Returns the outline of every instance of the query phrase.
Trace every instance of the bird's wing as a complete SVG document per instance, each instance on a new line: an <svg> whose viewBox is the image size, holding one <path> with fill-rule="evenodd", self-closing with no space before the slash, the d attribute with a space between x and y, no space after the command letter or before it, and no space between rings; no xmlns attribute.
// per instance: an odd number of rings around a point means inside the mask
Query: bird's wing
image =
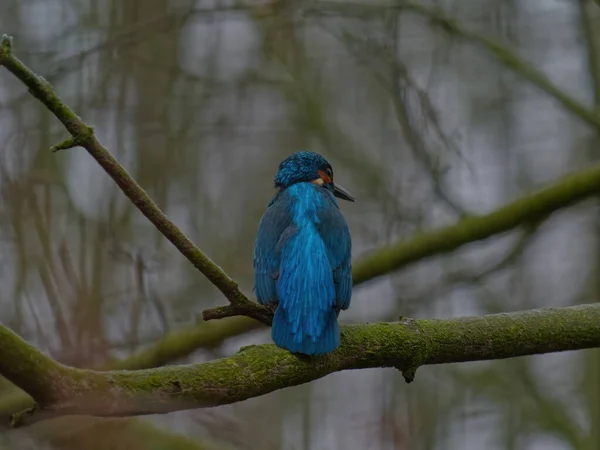
<svg viewBox="0 0 600 450"><path fill-rule="evenodd" d="M259 224L258 231L255 243L254 256L255 284L256 295L260 304L267 304L277 302L276 289L276 285L279 274L280 259L281 249L278 243L280 239L285 238L284 232L292 225L292 218L287 203L284 192L277 193L270 203Z"/></svg>
<svg viewBox="0 0 600 450"><path fill-rule="evenodd" d="M327 207L319 209L318 215L319 221L317 227L327 250L328 258L332 269L336 292L336 299L337 307L344 310L349 309L352 291L351 235L346 220L339 209L334 199L327 198L325 202ZM330 196L329 192L323 195Z"/></svg>

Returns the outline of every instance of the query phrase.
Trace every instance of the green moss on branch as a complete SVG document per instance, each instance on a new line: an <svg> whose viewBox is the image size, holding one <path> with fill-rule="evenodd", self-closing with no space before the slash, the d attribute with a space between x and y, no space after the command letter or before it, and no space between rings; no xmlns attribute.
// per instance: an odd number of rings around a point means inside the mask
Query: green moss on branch
<svg viewBox="0 0 600 450"><path fill-rule="evenodd" d="M310 358L296 356L271 344L247 347L231 357L200 364L172 366L144 370L104 372L66 368L58 375L58 383L42 383L36 392L58 386L56 392L42 394L42 398L52 400L41 404L40 413L22 416L28 421L69 414L82 414L104 416L121 416L151 414L228 404L263 395L276 390L309 382L338 371L379 367L394 367L408 371L408 379L420 365L499 359L544 353L600 347L600 304L560 308L545 308L515 313L437 320L419 320L405 319L400 322L343 326L342 345L334 353L321 357ZM34 360L47 358L12 333L1 333L0 346L18 346ZM8 378L13 382L21 375L13 371ZM48 375L41 373L36 375L45 381ZM53 361L47 360L44 364L50 368Z"/></svg>
<svg viewBox="0 0 600 450"><path fill-rule="evenodd" d="M187 355L200 347L209 348L217 346L230 337L263 327L259 322L243 317L236 317L216 322L208 323L203 322L193 326L183 328L164 335L152 345L124 359L112 361L102 366L101 370L137 370L160 366ZM18 389L14 389L3 393L0 403L0 421L6 420L17 411L33 406L33 401L30 395ZM0 375L6 373L0 369ZM29 388L24 391L32 392Z"/></svg>
<svg viewBox="0 0 600 450"><path fill-rule="evenodd" d="M47 357L7 328L0 326L0 374L17 386L41 402L51 403L61 396L55 386L55 380L60 378L68 369L64 366Z"/></svg>
<svg viewBox="0 0 600 450"><path fill-rule="evenodd" d="M540 220L556 211L600 193L600 164L590 167L567 175L545 188L523 196L486 215L468 217L453 225L416 235L409 240L392 244L358 260L353 263L353 280L355 285L392 272L406 265L431 256L450 252L470 243L482 240Z"/></svg>

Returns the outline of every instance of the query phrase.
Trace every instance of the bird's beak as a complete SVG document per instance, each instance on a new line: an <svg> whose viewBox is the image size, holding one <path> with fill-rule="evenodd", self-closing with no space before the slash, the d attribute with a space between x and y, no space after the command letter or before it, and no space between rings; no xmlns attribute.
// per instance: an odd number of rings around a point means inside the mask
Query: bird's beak
<svg viewBox="0 0 600 450"><path fill-rule="evenodd" d="M332 182L333 186L334 195L339 198L345 200L352 202L355 202L355 198L344 188L338 184L333 184Z"/></svg>

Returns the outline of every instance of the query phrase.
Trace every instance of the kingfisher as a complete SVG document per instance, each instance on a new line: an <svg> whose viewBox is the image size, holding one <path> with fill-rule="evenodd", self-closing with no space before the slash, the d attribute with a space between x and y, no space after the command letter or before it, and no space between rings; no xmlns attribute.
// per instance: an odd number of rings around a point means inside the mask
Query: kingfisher
<svg viewBox="0 0 600 450"><path fill-rule="evenodd" d="M333 352L340 344L340 330L337 320L340 310L349 309L352 293L351 236L346 220L341 212L336 198L354 202L355 198L343 187L334 182L333 168L322 155L309 151L301 151L292 154L280 163L274 182L276 191L260 221L254 251L255 290L259 304L270 305L275 308L271 336L276 345L293 353L308 355L321 355Z"/></svg>

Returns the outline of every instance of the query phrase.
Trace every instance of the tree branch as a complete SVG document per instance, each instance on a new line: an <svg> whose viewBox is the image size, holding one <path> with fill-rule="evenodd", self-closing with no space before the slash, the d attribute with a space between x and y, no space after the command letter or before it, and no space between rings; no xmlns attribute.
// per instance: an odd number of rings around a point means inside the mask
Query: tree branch
<svg viewBox="0 0 600 450"><path fill-rule="evenodd" d="M52 147L54 151L80 146L86 149L89 153L117 184L123 192L142 213L184 256L222 292L232 305L246 310L249 316L270 325L270 321L265 319L264 314L259 313L261 307L247 298L239 289L237 283L232 279L188 238L180 230L161 210L125 169L96 138L92 127L88 125L67 106L58 96L51 85L43 78L37 75L12 54L12 39L4 34L0 42L0 65L4 67L27 86L31 94L47 107L64 126L71 135L69 139Z"/></svg>
<svg viewBox="0 0 600 450"><path fill-rule="evenodd" d="M364 17L370 15L381 15L382 12L395 10L411 12L426 18L450 34L461 37L483 48L496 58L500 63L555 99L568 111L594 128L600 129L600 115L583 104L552 82L546 74L506 45L492 38L471 30L459 22L447 16L441 8L429 6L422 2L399 0L391 4L362 3L348 1L342 2L336 1L320 0L313 2L308 2L300 8L307 13L315 12L340 14L340 15Z"/></svg>
<svg viewBox="0 0 600 450"><path fill-rule="evenodd" d="M227 305L206 309L202 313L203 319L206 321L238 316L244 316L252 318L266 325L270 326L274 315L274 310L270 308L248 300L244 302L230 303Z"/></svg>
<svg viewBox="0 0 600 450"><path fill-rule="evenodd" d="M270 325L269 310L249 300L239 289L236 283L187 238L165 215L146 193L109 152L97 140L93 133L93 129L82 121L57 95L51 85L32 71L12 54L12 39L4 35L0 41L0 65L5 67L28 87L30 92L54 114L71 134L72 138L52 147L53 152L79 145L85 148L113 179L125 194L134 204L179 251L216 286L220 289L232 305L246 312L247 316L257 319L261 323ZM220 325L198 325L167 334L154 345L123 360L109 363L105 368L139 369L163 364L186 354L199 346L211 346L216 345L228 337L257 328L257 324L239 318ZM31 398L16 390L10 395L4 396L0 410L0 417L31 404ZM18 384L26 392L32 394L32 390Z"/></svg>
<svg viewBox="0 0 600 450"><path fill-rule="evenodd" d="M0 373L30 393L38 403L36 407L15 415L12 424L17 426L67 414L81 414L110 417L163 413L228 404L263 395L276 390L309 382L338 371L380 367L394 367L402 371L407 382L411 382L418 367L422 365L497 359L544 353L600 347L600 304L558 308L543 308L515 313L436 320L416 320L404 318L399 322L342 326L342 344L336 351L321 357L299 357L272 344L244 347L234 356L199 364L172 366L144 370L103 372L77 369L61 365L47 357L9 330L0 326L0 346L5 352L0 360Z"/></svg>
<svg viewBox="0 0 600 450"><path fill-rule="evenodd" d="M568 174L546 187L523 196L485 215L467 217L453 225L416 235L409 240L393 243L366 256L353 263L353 284L362 283L396 270L406 265L434 255L448 253L461 247L511 230L518 227L534 224L559 210L596 195L600 192L600 163L588 168Z"/></svg>
<svg viewBox="0 0 600 450"><path fill-rule="evenodd" d="M219 345L229 337L259 328L262 324L244 317L237 317L225 321L208 323L202 322L193 326L186 327L166 334L150 346L123 359L110 361L98 369L100 370L137 370L157 367L189 354L199 347L211 348ZM32 393L31 389L23 387L24 392L16 389L3 393L0 403L0 422L11 415L16 411L32 407L33 403L32 398L25 392ZM20 356L14 355L17 360ZM5 374L0 371L0 375Z"/></svg>

